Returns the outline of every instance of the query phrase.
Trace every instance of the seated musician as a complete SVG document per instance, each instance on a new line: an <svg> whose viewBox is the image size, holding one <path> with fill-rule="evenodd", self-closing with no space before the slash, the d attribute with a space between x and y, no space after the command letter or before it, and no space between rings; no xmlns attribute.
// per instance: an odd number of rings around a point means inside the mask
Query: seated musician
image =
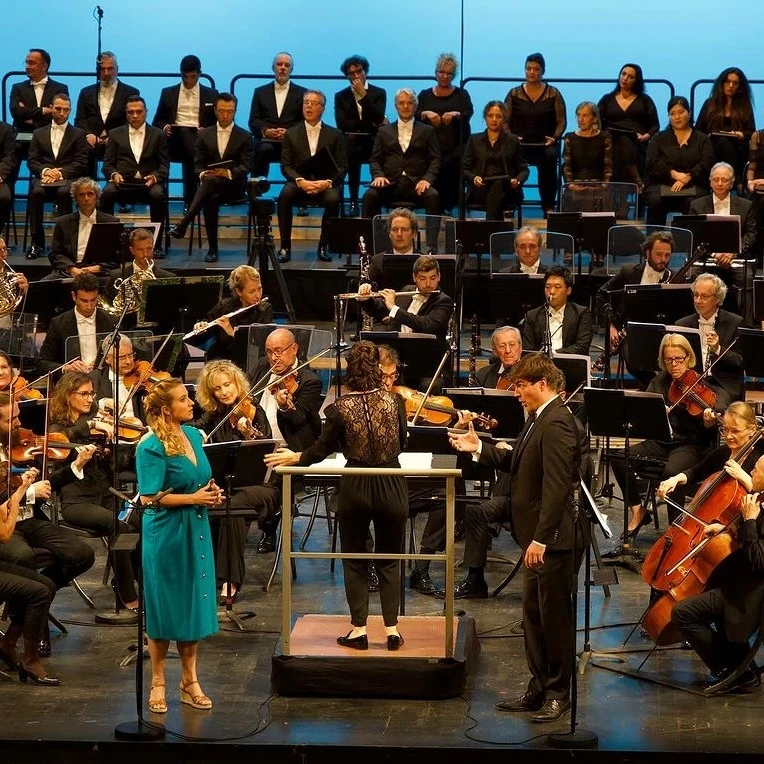
<svg viewBox="0 0 764 764"><path fill-rule="evenodd" d="M517 262L502 270L507 273L520 273L534 275L547 272L548 267L540 262L540 255L543 242L542 235L538 229L530 225L521 227L515 236L514 247L517 258Z"/></svg>
<svg viewBox="0 0 764 764"><path fill-rule="evenodd" d="M373 331L413 332L433 334L440 338L445 339L453 311L453 299L440 290L440 271L438 261L432 256L422 255L414 262L413 275L414 284L404 287L402 291L411 294L399 295L392 289L381 289L380 297L368 298L372 291L371 285L367 283L359 285L360 306L377 321Z"/></svg>
<svg viewBox="0 0 764 764"><path fill-rule="evenodd" d="M76 371L88 373L93 369L99 354L96 335L112 331L117 323L109 314L98 308L99 286L98 278L90 272L76 275L72 283L71 294L75 307L51 319L40 350L37 365L40 372L45 373L61 369L65 372ZM70 349L73 359L67 363L67 340L70 336L78 338Z"/></svg>
<svg viewBox="0 0 764 764"><path fill-rule="evenodd" d="M671 441L664 442L645 440L630 448L630 456L635 457L644 456L668 460L664 469L665 477L675 475L700 462L713 448L717 434L716 412L724 412L730 402L728 393L711 378L705 378L702 383L716 398L714 405L707 406L697 414L701 406L696 403L689 411L687 401L670 409L669 418L672 435ZM695 354L688 340L680 334L666 334L659 345L658 363L661 370L648 385L647 392L661 393L669 407L671 400L679 401L681 381L694 368L696 361ZM651 515L641 503L637 475L633 470L629 473L628 494L624 498L630 509L630 519L625 531L632 542L641 528L652 520ZM623 494L626 481L626 465L620 460L613 459L612 464L613 473ZM676 486L674 500L677 505L684 507L684 488ZM670 505L668 511L669 522L673 522L681 514ZM693 388L699 395L702 389L697 385Z"/></svg>
<svg viewBox="0 0 764 764"><path fill-rule="evenodd" d="M522 336L523 347L528 350L588 355L593 336L591 312L588 308L569 301L568 298L572 292L573 278L569 270L560 266L554 266L545 273L545 292L547 303L527 312L524 322Z"/></svg>
<svg viewBox="0 0 764 764"><path fill-rule="evenodd" d="M215 443L270 438L272 433L265 411L249 399L234 411L234 407L245 397L250 387L246 377L239 367L227 360L215 360L204 365L197 383L196 400L204 412L193 424L205 433L205 441ZM244 549L247 533L254 516L262 533L257 551L262 553L274 551L279 518L279 490L276 486L260 484L233 489L230 504L232 511L245 509L251 512L251 517L230 517L230 535L226 521L216 517L212 517L213 546L216 550L216 576L222 587L221 600L229 596L225 583L230 585L230 596L234 598L241 588L245 577Z"/></svg>
<svg viewBox="0 0 764 764"><path fill-rule="evenodd" d="M144 228L135 228L130 233L128 239L128 248L133 261L124 263L124 268L120 267L112 269L108 275L108 283L106 289L106 294L109 300L113 301L117 293L117 283L119 279L121 284L126 279L140 278L140 274L145 274L145 279L154 279L173 278L175 274L156 265L154 258L154 238L151 230Z"/></svg>
<svg viewBox="0 0 764 764"><path fill-rule="evenodd" d="M60 491L66 484L84 479L83 469L95 452L95 446L82 446L77 449L74 460L66 467L52 470L48 476L31 484L22 497L18 516L11 536L0 545L0 562L20 566L32 571L37 569L35 550L43 549L52 555L53 562L40 572L53 583L56 591L67 585L75 578L91 568L95 560L94 552L86 542L73 532L54 524L45 514L41 505L55 492ZM11 461L6 449L9 442L12 448L22 445L21 438L18 406L15 402L12 410L9 394L0 391L0 461ZM48 630L46 624L37 638L40 642L38 649L42 658L50 654L51 650Z"/></svg>
<svg viewBox="0 0 764 764"><path fill-rule="evenodd" d="M672 607L671 620L712 673L707 683L712 685L730 676L745 661L750 649L749 642L751 636L761 625L762 604L764 600L764 515L761 510L761 493L764 489L764 457L759 457L746 481L751 492L743 497L740 507L740 519L731 529L718 522L711 523L703 531L708 538L724 533L732 533L740 546L733 550L718 567L718 573L712 586L701 593L678 602ZM761 682L755 664L750 663L727 689L732 691L757 686Z"/></svg>
<svg viewBox="0 0 764 764"><path fill-rule="evenodd" d="M387 229L391 247L384 252L378 253L373 255L370 262L368 275L366 280L371 284L374 291L382 285L382 279L385 254L420 254L417 243L418 231L418 221L416 216L411 210L404 208L395 208L387 215Z"/></svg>
<svg viewBox="0 0 764 764"><path fill-rule="evenodd" d="M697 276L693 284L693 294L695 313L681 318L676 321L677 326L699 329L704 371L713 363L713 376L729 395L731 400L745 400L744 376L744 361L742 355L734 346L727 350L731 346L738 334L738 329L742 322L741 316L721 308L727 293L727 287L719 276L708 273L703 273Z"/></svg>
<svg viewBox="0 0 764 764"><path fill-rule="evenodd" d="M229 358L232 351L235 326L242 324L271 323L273 314L272 304L263 295L263 288L259 270L248 265L240 265L231 272L228 283L232 296L220 300L209 312L206 319L193 325L195 330L201 329L211 322L217 323L223 331L219 333L213 345L207 350L206 359ZM243 311L248 306L251 310Z"/></svg>
<svg viewBox="0 0 764 764"><path fill-rule="evenodd" d="M5 239L0 234L0 285L6 283L15 284L22 296L27 293L29 282L27 278L24 274L13 271L7 262L8 250ZM12 324L12 314L7 314L0 317L0 330L7 330L11 328ZM0 336L0 346L10 346L10 337L6 343L2 333Z"/></svg>
<svg viewBox="0 0 764 764"><path fill-rule="evenodd" d="M507 389L509 374L512 368L519 360L522 354L522 334L516 327L504 325L495 329L492 335L492 347L495 361L477 370L476 375L476 383L477 387Z"/></svg>
<svg viewBox="0 0 764 764"><path fill-rule="evenodd" d="M0 392L9 394L13 393L17 400L24 400L32 398L42 398L43 394L35 388L27 387L27 380L20 376L14 365L12 358L4 351L0 350Z"/></svg>
<svg viewBox="0 0 764 764"><path fill-rule="evenodd" d="M114 484L108 457L101 456L91 460L85 467L83 480L64 486L60 493L62 517L68 524L97 532L112 542L118 533L135 532L134 528L121 520L114 526L114 497L108 489ZM113 440L113 426L98 416L94 400L96 395L93 383L89 376L80 372L65 373L56 385L51 395L50 408L50 431L64 433L68 441L74 443L91 443L93 429L103 434L109 440ZM114 585L120 606L129 609L137 609L138 599L135 585L134 562L129 551L112 551L115 581Z"/></svg>

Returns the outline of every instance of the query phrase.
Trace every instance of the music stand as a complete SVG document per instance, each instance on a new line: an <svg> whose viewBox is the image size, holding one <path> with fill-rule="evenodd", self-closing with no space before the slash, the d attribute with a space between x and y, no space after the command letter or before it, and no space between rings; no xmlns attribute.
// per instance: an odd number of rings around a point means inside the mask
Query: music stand
<svg viewBox="0 0 764 764"><path fill-rule="evenodd" d="M126 259L126 253L123 244L123 234L125 227L122 222L97 222L93 224L83 258L81 262L86 265L100 265L104 263L114 263L119 264Z"/></svg>
<svg viewBox="0 0 764 764"><path fill-rule="evenodd" d="M69 278L63 279L57 279L30 281L24 304L24 312L38 315L39 328L41 332L46 330L50 319L72 307L71 287L73 279Z"/></svg>
<svg viewBox="0 0 764 764"><path fill-rule="evenodd" d="M371 254L373 245L373 218L336 217L326 219L327 248L332 252L346 255L346 266L351 266L353 254L359 254L360 244L360 239L363 238L367 253Z"/></svg>
<svg viewBox="0 0 764 764"><path fill-rule="evenodd" d="M221 299L224 280L223 276L197 276L195 277L178 277L145 281L142 287L142 297L138 318L138 324L155 324L160 332L179 331L184 334L190 331L194 322L208 313Z"/></svg>
<svg viewBox="0 0 764 764"><path fill-rule="evenodd" d="M583 387L591 386L591 359L589 355L570 354L554 352L552 356L553 364L564 374L565 380L565 390L568 395Z"/></svg>
<svg viewBox="0 0 764 764"><path fill-rule="evenodd" d="M377 345L385 344L390 346L397 351L400 361L401 384L416 389L423 380L431 378L437 369L444 354L449 348L445 340L439 339L434 334L417 333L362 331L359 339L370 341Z"/></svg>
<svg viewBox="0 0 764 764"><path fill-rule="evenodd" d="M234 623L240 631L246 631L242 620L256 615L251 611L237 613L233 609L233 599L230 588L231 580L231 517L252 516L252 510L248 508L231 510L231 500L234 488L263 484L270 478L270 469L264 464L264 455L274 452L279 442L273 439L259 439L261 440L231 441L219 443L204 443L203 448L210 464L212 475L218 485L225 487L226 497L222 522L226 524L226 548L229 568L226 572L226 602L225 609L226 617ZM212 516L219 513L212 510L208 513Z"/></svg>
<svg viewBox="0 0 764 764"><path fill-rule="evenodd" d="M636 370L657 372L660 368L658 362L658 355L661 341L667 333L673 333L680 334L688 340L696 356L695 370L702 374L703 368L703 356L701 348L700 330L694 328L654 323L629 322L627 326L627 334L626 339L630 366Z"/></svg>
<svg viewBox="0 0 764 764"><path fill-rule="evenodd" d="M623 294L624 315L627 321L631 322L662 323L674 324L678 319L695 313L692 284L635 284L625 286Z"/></svg>
<svg viewBox="0 0 764 764"><path fill-rule="evenodd" d="M545 299L544 287L545 283L544 274L493 274L488 283L488 299L480 301L478 305L478 317L481 323L500 321L504 324L514 326L519 326L528 311L543 304Z"/></svg>
<svg viewBox="0 0 764 764"><path fill-rule="evenodd" d="M753 315L755 320L764 322L764 278L755 278L753 281Z"/></svg>
<svg viewBox="0 0 764 764"><path fill-rule="evenodd" d="M609 230L616 225L616 217L614 212L549 212L547 222L547 230L551 232L564 233L572 236L575 243L578 257L578 275L581 275L581 259L583 250L593 255L598 254L604 255L608 250L608 240Z"/></svg>
<svg viewBox="0 0 764 764"><path fill-rule="evenodd" d="M691 231L693 238L693 242L696 247L702 244L708 251L709 256L715 252L728 252L738 254L741 250L741 233L740 216L734 215L697 214L699 215L678 215L673 217L671 221L671 227L677 226Z"/></svg>
<svg viewBox="0 0 764 764"><path fill-rule="evenodd" d="M413 283L413 267L415 262L422 255L412 254L403 255L399 254L382 254L382 274L380 288L400 289L401 286ZM438 263L440 274L440 289L455 298L454 292L457 256L453 254L432 255Z"/></svg>
<svg viewBox="0 0 764 764"><path fill-rule="evenodd" d="M764 377L764 330L744 327L738 327L738 349L744 360L744 367L746 376L755 377Z"/></svg>
<svg viewBox="0 0 764 764"><path fill-rule="evenodd" d="M450 220L447 225L453 225L454 231L454 237L457 249L465 258L476 255L476 270L479 276L482 271L482 256L491 252L490 245L490 238L493 234L510 232L514 230L514 223L510 221L475 219L456 219L452 224Z"/></svg>
<svg viewBox="0 0 764 764"><path fill-rule="evenodd" d="M516 438L524 426L525 420L525 412L518 398L512 392L491 388L471 387L444 388L443 393L451 399L458 410L467 410L487 415L497 421L497 426L491 433L492 437L507 438Z"/></svg>

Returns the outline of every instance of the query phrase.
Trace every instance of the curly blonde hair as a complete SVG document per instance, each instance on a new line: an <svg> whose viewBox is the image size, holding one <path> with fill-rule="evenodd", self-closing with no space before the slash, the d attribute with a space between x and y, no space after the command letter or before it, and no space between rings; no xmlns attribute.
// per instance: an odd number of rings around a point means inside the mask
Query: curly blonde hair
<svg viewBox="0 0 764 764"><path fill-rule="evenodd" d="M238 393L237 400L247 393L249 389L248 379L242 370L233 362L221 359L208 362L203 368L197 381L196 400L203 409L208 412L215 412L225 407L218 401L212 390L215 378L218 374L223 374L235 381Z"/></svg>
<svg viewBox="0 0 764 764"><path fill-rule="evenodd" d="M181 379L171 378L156 383L144 400L144 408L148 424L164 446L168 456L185 455L185 442L177 431L170 426L162 409L171 405L173 391L179 386L185 386Z"/></svg>

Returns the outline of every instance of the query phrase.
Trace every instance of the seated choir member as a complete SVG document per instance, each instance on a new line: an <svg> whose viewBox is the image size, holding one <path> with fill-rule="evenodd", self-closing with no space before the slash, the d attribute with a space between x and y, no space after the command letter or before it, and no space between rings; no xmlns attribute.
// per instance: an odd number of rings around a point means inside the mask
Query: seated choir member
<svg viewBox="0 0 764 764"><path fill-rule="evenodd" d="M250 387L247 378L238 366L228 360L215 360L204 365L197 383L196 400L204 413L193 422L205 435L205 441L214 443L269 438L273 435L266 413L261 406L249 400L234 412L234 408L246 395ZM213 545L216 550L216 577L223 587L220 596L225 606L225 597L236 597L244 582L246 570L244 556L245 541L252 519L256 520L261 531L261 538L257 548L262 554L275 550L278 523L280 518L279 490L275 486L262 484L235 488L232 492L230 504L232 510L249 510L252 517L230 517L230 529L224 517L212 518ZM230 593L226 588L226 581L230 586Z"/></svg>
<svg viewBox="0 0 764 764"><path fill-rule="evenodd" d="M731 401L726 391L711 378L706 378L703 383L717 395L714 407L707 407L698 415L691 413L686 406L679 405L673 408L669 415L672 437L670 441L645 440L630 447L630 457L645 456L667 460L663 473L665 477L673 476L701 462L713 448L717 437L717 423L716 414L724 412ZM672 384L695 366L696 362L695 354L688 340L682 335L669 333L664 336L659 347L658 363L661 370L648 385L647 392L661 393L669 406L669 396ZM651 514L641 502L637 474L631 469L628 482L628 495L623 496L631 511L628 526L624 531L625 538L633 542L641 528L652 520ZM614 476L623 493L625 489L627 467L620 458L611 462ZM675 490L674 501L679 507L684 507L684 489L678 486ZM681 514L670 505L667 512L671 523Z"/></svg>
<svg viewBox="0 0 764 764"><path fill-rule="evenodd" d="M507 108L503 101L494 100L487 103L483 111L486 129L483 133L470 135L464 151L463 166L464 179L468 185L467 206L481 206L485 211L487 220L503 220L505 209L519 207L523 199L522 187L529 175L519 138L506 130Z"/></svg>
<svg viewBox="0 0 764 764"><path fill-rule="evenodd" d="M384 264L384 254L420 254L418 246L418 221L416 215L410 210L406 208L395 208L388 214L386 227L391 246L383 252L372 255L369 265L369 269L366 281L372 285L372 290L377 290L381 286Z"/></svg>
<svg viewBox="0 0 764 764"><path fill-rule="evenodd" d="M667 110L671 125L652 137L647 148L647 173L645 193L647 208L646 221L648 225L664 226L669 212L687 213L691 200L702 195L706 188L708 174L713 163L713 150L708 136L693 127L689 103L683 96L674 96L669 100Z"/></svg>
<svg viewBox="0 0 764 764"><path fill-rule="evenodd" d="M553 352L589 355L593 334L591 313L589 309L568 300L572 290L573 278L569 270L560 266L553 266L544 275L546 303L529 311L526 315L522 331L523 339L522 344L525 349L545 352L549 354Z"/></svg>
<svg viewBox="0 0 764 764"><path fill-rule="evenodd" d="M219 93L215 99L216 124L199 132L197 136L194 151L194 169L199 179L199 185L192 200L180 221L171 229L170 234L173 238L184 238L188 227L197 215L203 211L208 243L208 250L204 262L216 262L218 258L218 225L220 204L239 200L245 196L247 182L252 162L252 135L234 123L237 104L237 98L229 93ZM230 163L228 167L215 166L223 162Z"/></svg>
<svg viewBox="0 0 764 764"><path fill-rule="evenodd" d="M514 246L517 261L501 271L508 273L520 273L532 275L541 274L548 272L548 266L540 262L540 256L543 243L542 235L539 230L532 226L528 225L520 228L515 235Z"/></svg>
<svg viewBox="0 0 764 764"><path fill-rule="evenodd" d="M259 271L250 265L241 265L234 269L229 276L228 284L232 296L221 299L209 312L205 320L196 322L194 329L200 329L213 322L219 325L221 329L213 343L206 351L206 360L212 360L219 358L230 358L233 348L233 339L236 327L243 324L264 324L271 323L273 315L273 307L269 300L263 297L263 288ZM231 314L249 306L251 310L241 312L236 315Z"/></svg>

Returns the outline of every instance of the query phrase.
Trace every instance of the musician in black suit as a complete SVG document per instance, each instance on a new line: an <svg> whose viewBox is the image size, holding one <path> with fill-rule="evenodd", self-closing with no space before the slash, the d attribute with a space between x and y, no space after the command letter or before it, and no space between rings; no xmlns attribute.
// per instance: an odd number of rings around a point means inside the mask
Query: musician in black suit
<svg viewBox="0 0 764 764"><path fill-rule="evenodd" d="M382 126L378 131L370 159L371 183L363 197L363 216L370 218L378 214L383 204L388 205L407 202L423 207L430 216L440 215L440 201L438 192L434 185L440 168L440 150L435 129L415 120L414 116L417 108L417 96L412 89L401 89L395 95L395 106L399 119L392 124ZM437 236L440 222L436 220L427 227L427 247L432 252L437 251Z"/></svg>
<svg viewBox="0 0 764 764"><path fill-rule="evenodd" d="M541 233L535 227L527 225L517 231L514 241L514 247L517 260L509 266L503 269L502 272L509 273L521 273L531 275L542 274L548 272L548 266L540 262L540 257L543 241Z"/></svg>
<svg viewBox="0 0 764 764"><path fill-rule="evenodd" d="M444 340L448 330L454 307L452 298L440 290L440 272L438 262L433 256L422 255L415 262L413 268L414 283L403 288L403 292L416 292L416 294L397 297L394 289L383 289L379 297L367 298L372 290L371 285L367 283L359 285L360 307L376 320L373 331L411 332L433 334Z"/></svg>
<svg viewBox="0 0 764 764"><path fill-rule="evenodd" d="M281 159L282 143L287 130L298 124L303 119L302 103L306 88L291 82L290 77L293 67L293 57L285 52L280 52L273 58L272 67L275 77L274 81L256 88L253 94L248 125L256 144L252 171L253 177L267 177L269 173L270 163Z"/></svg>
<svg viewBox="0 0 764 764"><path fill-rule="evenodd" d="M215 100L216 125L202 130L198 134L194 152L194 165L200 184L188 209L179 222L169 231L173 238L182 238L191 222L199 212L203 210L208 243L208 251L204 261L215 263L218 259L218 228L219 210L222 203L234 201L244 196L252 160L252 137L249 132L234 124L237 100L231 93L219 93ZM222 162L229 163L224 167L214 167Z"/></svg>
<svg viewBox="0 0 764 764"><path fill-rule="evenodd" d="M387 122L385 114L387 94L384 89L368 83L369 61L364 56L354 55L345 59L339 68L350 83L349 87L337 92L334 97L334 108L337 127L345 134L348 158L348 184L351 216L357 213L360 183L361 165L369 161L374 139L379 127Z"/></svg>
<svg viewBox="0 0 764 764"><path fill-rule="evenodd" d="M527 350L541 350L548 353L555 352L588 355L593 336L591 312L588 308L569 301L573 283L572 276L566 267L554 266L545 273L545 287L546 303L529 311L525 317L522 334L523 347Z"/></svg>
<svg viewBox="0 0 764 764"><path fill-rule="evenodd" d="M492 335L492 349L496 360L476 371L476 386L495 389L502 378L508 376L515 364L519 361L523 349L521 332L516 327L505 325L495 329Z"/></svg>
<svg viewBox="0 0 764 764"><path fill-rule="evenodd" d="M742 354L733 347L727 350L736 339L742 320L741 316L721 308L728 289L721 278L712 273L703 273L697 276L693 284L693 293L695 313L681 318L676 321L677 326L699 329L704 371L713 363L712 376L728 393L732 401L745 400L744 371L744 360Z"/></svg>
<svg viewBox="0 0 764 764"><path fill-rule="evenodd" d="M217 90L199 83L202 67L199 57L193 54L182 57L180 64L181 84L162 89L152 125L163 130L167 139L170 161L182 163L183 197L186 208L191 202L197 187L197 177L194 171L194 150L199 129L213 126L216 122L215 107Z"/></svg>
<svg viewBox="0 0 764 764"><path fill-rule="evenodd" d="M53 120L50 125L35 129L30 146L27 166L33 178L28 200L31 237L31 245L26 257L32 260L45 252L45 237L43 227L44 201L53 201L57 204L59 215L70 214L72 210L71 181L87 174L88 148L84 131L68 123L71 107L70 98L64 94L59 94L52 100Z"/></svg>
<svg viewBox="0 0 764 764"><path fill-rule="evenodd" d="M371 284L373 290L377 290L382 284L384 261L384 256L390 254L421 254L417 243L418 235L418 221L416 216L409 208L393 208L387 216L387 230L391 246L385 251L374 254L371 258L366 278L362 280Z"/></svg>
<svg viewBox="0 0 764 764"><path fill-rule="evenodd" d="M12 87L10 97L10 112L13 118L13 125L16 132L29 133L51 122L53 115L51 106L53 97L59 93L68 94L68 88L66 84L50 79L47 74L51 61L49 53L42 49L34 48L29 50L25 60L25 69L29 78L27 81L15 83ZM26 159L26 149L21 157Z"/></svg>
<svg viewBox="0 0 764 764"><path fill-rule="evenodd" d="M291 234L294 204L314 203L323 206L322 227L317 252L318 260L332 261L327 249L326 221L339 215L342 185L347 167L347 157L344 137L341 131L322 122L326 101L325 94L316 90L306 90L302 105L304 121L287 130L283 141L281 163L281 169L286 181L278 198L277 209L281 246L279 262L287 262L291 257Z"/></svg>
<svg viewBox="0 0 764 764"><path fill-rule="evenodd" d="M101 264L81 265L94 223L119 222L118 218L97 209L97 205L101 192L100 185L90 178L79 178L70 184L71 195L78 209L73 213L59 217L55 223L49 257L53 270L51 278L74 277L86 273L98 275L101 271Z"/></svg>
<svg viewBox="0 0 764 764"><path fill-rule="evenodd" d="M0 122L0 232L5 232L9 220L14 191L15 182L17 177L19 163L16 151L16 143L14 139L14 130L8 123Z"/></svg>
<svg viewBox="0 0 764 764"><path fill-rule="evenodd" d="M97 336L113 330L116 323L115 319L97 307L99 292L98 278L89 272L75 277L72 283L73 308L52 318L47 329L43 343L40 349L37 365L40 372L45 373L55 370L63 365L62 372L79 371L87 373L93 369L99 356ZM69 347L69 356L77 359L65 364L66 359L67 341L71 337L77 339Z"/></svg>
<svg viewBox="0 0 764 764"><path fill-rule="evenodd" d="M118 64L116 54L110 51L103 51L97 60L98 82L83 88L78 96L75 120L75 126L85 131L89 150L87 176L97 178L97 161L103 160L109 131L126 124L126 102L129 97L139 95L139 89L118 80Z"/></svg>
<svg viewBox="0 0 764 764"><path fill-rule="evenodd" d="M537 712L530 718L538 722L554 722L570 709L570 687L574 663L575 614L572 609L572 592L585 548L589 542L589 525L581 515L576 526L572 506L574 487L579 483L580 445L574 417L558 396L564 386L562 375L549 358L536 352L522 358L513 368L511 377L521 402L528 412L528 419L512 450L502 450L479 440L471 425L467 434L449 436L456 449L477 453L479 462L509 473L510 519L513 536L523 551L523 621L526 657L531 676L526 692L515 700L497 703L498 710L514 712Z"/></svg>
<svg viewBox="0 0 764 764"><path fill-rule="evenodd" d="M126 102L127 125L116 128L109 133L102 173L108 181L103 191L100 203L104 211L112 215L117 198L128 203L138 202L148 203L151 221L162 224L165 219L167 200L165 187L169 172L169 158L166 139L162 130L146 124L147 114L145 100L139 96L131 96ZM163 255L158 245L155 251L155 257Z"/></svg>

